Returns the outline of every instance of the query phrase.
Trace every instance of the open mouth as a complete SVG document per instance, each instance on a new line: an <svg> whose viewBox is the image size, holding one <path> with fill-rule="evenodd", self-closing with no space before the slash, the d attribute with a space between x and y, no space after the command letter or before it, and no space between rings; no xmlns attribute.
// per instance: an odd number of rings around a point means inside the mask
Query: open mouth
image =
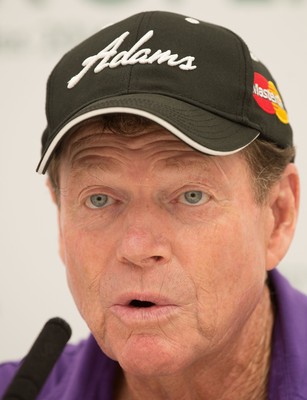
<svg viewBox="0 0 307 400"><path fill-rule="evenodd" d="M156 305L155 304L155 303L148 301L143 301L135 299L129 303L130 308L131 307L136 308L148 308Z"/></svg>
<svg viewBox="0 0 307 400"><path fill-rule="evenodd" d="M167 298L163 298L159 295L145 294L130 294L121 296L111 308L113 313L126 324L133 326L141 324L146 324L151 323L156 324L158 320L162 323L163 319L169 322L170 317L177 311L181 309Z"/></svg>

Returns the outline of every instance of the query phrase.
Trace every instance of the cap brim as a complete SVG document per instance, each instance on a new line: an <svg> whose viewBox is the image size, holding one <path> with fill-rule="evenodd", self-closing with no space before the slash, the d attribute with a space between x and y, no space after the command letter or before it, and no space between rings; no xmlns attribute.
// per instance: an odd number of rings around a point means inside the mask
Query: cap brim
<svg viewBox="0 0 307 400"><path fill-rule="evenodd" d="M133 114L145 117L157 123L172 133L191 147L203 153L215 156L223 156L233 154L241 150L258 137L260 133L257 129L231 121L218 115L180 100L157 94L141 94L137 94L121 95L116 97L99 100L85 107L78 111L72 116L60 127L55 132L52 139L45 150L39 163L37 168L37 172L43 174L45 173L52 155L56 147L68 131L81 122L90 118L101 115L115 113L124 113Z"/></svg>

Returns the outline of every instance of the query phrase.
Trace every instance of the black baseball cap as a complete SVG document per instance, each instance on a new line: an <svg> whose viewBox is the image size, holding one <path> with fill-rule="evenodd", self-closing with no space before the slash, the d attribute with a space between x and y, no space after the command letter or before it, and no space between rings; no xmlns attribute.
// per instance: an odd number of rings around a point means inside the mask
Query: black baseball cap
<svg viewBox="0 0 307 400"><path fill-rule="evenodd" d="M152 11L137 14L103 29L68 52L55 67L48 80L46 105L47 125L42 137L42 157L37 168L38 173L45 173L53 153L64 136L77 124L94 116L113 113L128 113L143 116L156 122L198 151L212 155L228 155L238 152L258 137L284 148L292 144L292 132L283 101L276 83L268 70L250 51L242 39L228 29L190 17L168 12Z"/></svg>

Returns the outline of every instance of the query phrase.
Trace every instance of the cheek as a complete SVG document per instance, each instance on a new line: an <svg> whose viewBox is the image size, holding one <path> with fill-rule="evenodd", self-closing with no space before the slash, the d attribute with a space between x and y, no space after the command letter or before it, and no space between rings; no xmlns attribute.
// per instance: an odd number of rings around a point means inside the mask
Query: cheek
<svg viewBox="0 0 307 400"><path fill-rule="evenodd" d="M86 321L90 328L96 330L96 326L102 327L103 323L103 316L100 310L100 283L102 271L102 262L97 262L97 259L92 241L88 237L82 230L72 229L62 229L61 250L63 261L65 265L68 285L80 314Z"/></svg>
<svg viewBox="0 0 307 400"><path fill-rule="evenodd" d="M193 245L193 249L190 253L190 261L186 260L193 269L191 273L194 281L197 293L199 322L202 329L207 329L208 315L213 323L210 329L215 330L216 339L224 332L232 332L242 327L259 302L262 294L266 277L265 264L265 245L262 241L263 234L261 223L256 222L260 219L255 215L254 220L245 221L240 217L235 218L231 221L220 221L211 231L210 235L202 235L200 231L197 236L202 246Z"/></svg>

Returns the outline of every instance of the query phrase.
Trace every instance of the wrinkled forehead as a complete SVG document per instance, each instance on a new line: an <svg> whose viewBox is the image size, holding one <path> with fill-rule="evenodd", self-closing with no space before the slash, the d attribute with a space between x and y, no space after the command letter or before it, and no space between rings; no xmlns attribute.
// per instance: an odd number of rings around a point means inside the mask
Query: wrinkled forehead
<svg viewBox="0 0 307 400"><path fill-rule="evenodd" d="M81 124L70 133L63 144L62 154L65 160L64 164L69 164L71 170L87 168L89 164L93 168L93 163L89 160L85 163L77 162L81 158L86 158L94 154L99 155L99 164L106 162L109 168L115 162L118 170L123 161L127 160L144 159L153 162L155 166L179 174L187 170L196 171L202 175L210 174L225 177L235 164L240 170L242 165L241 152L223 157L208 155L196 150L163 127L151 121L143 121L139 124L121 120L110 123L100 119L92 119Z"/></svg>
<svg viewBox="0 0 307 400"><path fill-rule="evenodd" d="M141 136L152 131L163 130L165 134L170 134L168 131L149 119L141 118L135 117L137 116L126 114L128 115L107 115L103 117L97 117L86 120L78 124L67 133L61 144L62 149L84 143L99 137L102 139L112 136L121 136L128 137Z"/></svg>
<svg viewBox="0 0 307 400"><path fill-rule="evenodd" d="M95 118L84 121L70 131L62 142L59 148L58 153L69 155L85 147L97 145L107 147L110 142L115 143L124 150L129 148L136 149L149 144L149 143L162 141L166 151L169 145L173 149L186 149L197 154L202 154L195 150L166 129L158 124L148 119L137 117L133 115L111 115L103 118Z"/></svg>

